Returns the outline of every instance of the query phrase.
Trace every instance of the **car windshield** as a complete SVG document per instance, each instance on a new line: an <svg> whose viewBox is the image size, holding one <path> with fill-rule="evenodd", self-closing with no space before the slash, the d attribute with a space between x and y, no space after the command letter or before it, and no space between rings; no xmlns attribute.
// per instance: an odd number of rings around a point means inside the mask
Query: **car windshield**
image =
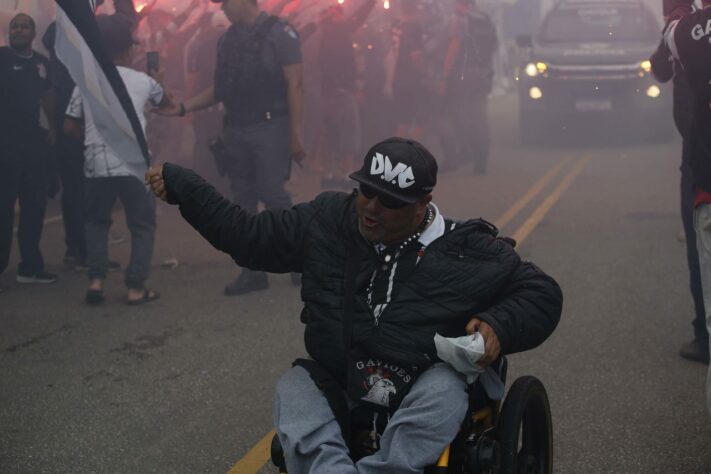
<svg viewBox="0 0 711 474"><path fill-rule="evenodd" d="M540 40L544 42L619 42L652 41L658 37L658 28L653 19L646 10L634 7L605 7L575 8L561 8L551 13L547 20L541 33Z"/></svg>

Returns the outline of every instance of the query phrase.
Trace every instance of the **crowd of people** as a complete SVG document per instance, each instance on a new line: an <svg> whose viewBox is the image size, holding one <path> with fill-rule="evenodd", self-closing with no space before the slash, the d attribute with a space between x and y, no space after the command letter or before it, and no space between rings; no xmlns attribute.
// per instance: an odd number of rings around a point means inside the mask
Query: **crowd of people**
<svg viewBox="0 0 711 474"><path fill-rule="evenodd" d="M154 84L142 77L149 90L148 102L161 110L142 117L153 159L158 162L176 160L214 180L223 175L229 183L233 199L250 210L291 206L291 198L285 189L293 162L320 176L321 189L351 189L348 173L355 165L364 145L392 135L435 141L442 150L441 169L465 167L476 173L485 173L489 151L487 99L491 89L498 35L489 17L471 0L394 2L388 10L377 0L351 0L347 2L284 0L211 2L207 0L193 0L179 10L161 5L162 0L98 2L97 21L112 55L126 54L116 62L123 77L126 70L146 71L146 52L159 53L160 76ZM131 262L126 269L130 300L151 301L159 295L145 288L155 226L154 210L145 202L141 218L134 201L135 194L118 185L112 193L101 178L130 176L93 128L71 76L54 52L55 23L51 23L50 2L39 2L44 32L30 15L20 14L9 21L9 45L2 48L5 68L22 68L34 78L6 75L2 93L13 107L3 109L2 119L14 133L3 134L3 185L1 254L3 271L9 261L16 199L20 201L19 239L21 258L16 281L23 283L50 283L58 276L45 271L39 247L47 199L60 193L66 241L65 264L88 272L91 279L86 301L103 302L102 283L107 271L119 269L119 263L108 260L106 242L115 200L120 199L126 212L133 243ZM269 287L265 274L246 270L224 290L230 296ZM192 153L185 153L183 137L189 128L194 136ZM137 110L143 111L145 101L134 100ZM172 108L164 105L172 97ZM131 90L131 79L124 78Z"/></svg>
<svg viewBox="0 0 711 474"><path fill-rule="evenodd" d="M87 305L103 305L106 274L114 266L107 256L114 202L122 202L131 236L131 256L125 272L126 302L133 305L153 302L161 295L147 286L156 226L154 195L179 207L182 216L216 248L228 253L244 270L224 291L230 296L268 289L267 272L291 273L302 289L308 360L298 361L277 386L274 422L291 472L422 472L454 437L468 409L466 377L441 359L434 336L483 338L484 348L476 363L481 373L504 356L541 345L556 328L562 312L562 294L555 280L517 255L510 240L499 238L496 229L484 220L456 221L443 216L431 198L440 170L457 168L486 173L489 145L487 99L492 89L497 33L488 15L472 0L394 2L388 12L375 0L324 2L233 0L193 1L178 14L131 0L114 0L112 9L95 17L105 51L114 63L149 142L155 162L174 162L149 168L143 184L102 133L91 108L53 48L57 27L50 24L42 38L49 59L33 49L38 27L30 15L16 14L9 23L9 43L0 53L0 145L0 272L8 266L16 201L20 203L18 284L54 283L58 277L46 271L39 246L47 200L61 189L66 241L65 263L88 270ZM684 139L683 203L696 308L695 341L681 354L708 363L711 290L711 134L705 133L711 121L711 0L703 0L699 10L682 0L668 4L664 41L654 60L657 76L671 63L677 91L677 123ZM356 459L334 408L337 403L349 410L363 410L371 420L378 451ZM286 187L293 163L322 173L321 188L356 192L321 193L314 201L294 206ZM227 177L232 195L228 201L198 175L182 165ZM196 144L190 159L178 159L183 129L192 125ZM424 137L442 142L439 160L418 141ZM337 388L337 401L323 389L324 380ZM387 414L387 426L376 427L379 413ZM361 149L374 142L363 160Z"/></svg>
<svg viewBox="0 0 711 474"><path fill-rule="evenodd" d="M83 211L67 220L67 262L88 267L89 283L84 300L90 305L103 305L106 275L110 268L107 247L114 203L121 200L131 235L131 257L125 273L128 305L154 302L160 295L147 286L156 226L154 195L180 208L181 215L216 248L230 255L244 270L225 290L226 295L239 295L268 288L267 272L290 273L301 287L308 359L299 361L279 382L275 403L275 423L290 472L422 472L455 436L468 410L468 378L488 370L499 381L502 355L532 349L545 341L557 326L562 310L562 292L554 279L516 253L512 240L499 237L495 227L482 219L457 221L442 215L432 198L440 166L470 166L474 173L485 173L489 146L486 101L492 85L496 30L474 0L451 0L450 21L432 14L443 2L401 2L399 12L368 24L378 1L362 0L348 10L340 2L306 17L299 1L269 2L262 11L256 0L222 0L217 15L198 0L178 16L116 0L114 13L95 16L103 46L94 76L106 70L102 59L111 59L131 103L119 104L135 127L147 133L156 162L175 155L176 130L188 114L201 113L198 144L195 160L209 160L199 150L212 135L208 148L221 174L228 178L233 197L229 201L193 171L174 163L154 164L145 174L145 187L107 131L106 117L89 104L96 98L82 80L87 66L69 71L61 65L61 24L49 28L44 39L52 60L32 50L37 28L30 15L18 14L10 22L10 47L0 49L0 101L11 105L0 113L0 126L15 133L3 135L0 176L14 183L3 200L3 256L9 256L15 198L20 200L18 283L52 283L58 277L45 271L38 248L47 195L52 193L46 160L54 156L65 186L82 187L63 194L64 210ZM290 178L292 162L301 165L312 159L323 166L322 188L347 191L321 193L314 200L294 206L285 185ZM456 370L435 345L435 335L445 336L449 345L464 337L470 346L465 371ZM336 404L365 418L370 450L357 458L349 433L350 414L332 411ZM441 161L415 139L436 129L446 143ZM359 167L355 162L365 141L375 141ZM150 56L138 52L138 37L149 46ZM192 10L202 10L198 21L189 23ZM48 120L40 122L40 104Z"/></svg>

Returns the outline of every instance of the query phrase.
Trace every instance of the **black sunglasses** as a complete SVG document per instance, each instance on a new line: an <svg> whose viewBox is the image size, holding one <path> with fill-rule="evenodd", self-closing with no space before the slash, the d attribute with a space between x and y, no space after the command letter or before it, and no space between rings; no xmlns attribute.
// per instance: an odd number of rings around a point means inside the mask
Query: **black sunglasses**
<svg viewBox="0 0 711 474"><path fill-rule="evenodd" d="M366 198L370 200L377 197L381 205L386 208L391 209L400 209L406 207L409 203L400 200L383 193L372 187L362 183L360 183L359 186L360 193Z"/></svg>

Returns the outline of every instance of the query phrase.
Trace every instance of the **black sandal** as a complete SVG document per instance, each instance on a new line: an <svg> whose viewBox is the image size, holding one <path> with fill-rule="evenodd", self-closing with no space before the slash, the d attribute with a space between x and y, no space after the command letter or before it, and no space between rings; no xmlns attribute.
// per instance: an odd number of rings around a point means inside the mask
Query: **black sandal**
<svg viewBox="0 0 711 474"><path fill-rule="evenodd" d="M144 288L142 297L136 300L127 300L127 304L133 306L140 305L151 302L156 300L160 298L160 293L150 290Z"/></svg>
<svg viewBox="0 0 711 474"><path fill-rule="evenodd" d="M94 306L99 305L105 302L105 298L104 295L103 290L98 290L88 289L85 298L85 302L90 305Z"/></svg>

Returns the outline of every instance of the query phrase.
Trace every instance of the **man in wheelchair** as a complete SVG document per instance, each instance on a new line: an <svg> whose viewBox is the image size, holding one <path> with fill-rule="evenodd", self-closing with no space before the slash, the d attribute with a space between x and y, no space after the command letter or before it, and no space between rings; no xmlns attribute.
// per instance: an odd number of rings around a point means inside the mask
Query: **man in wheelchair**
<svg viewBox="0 0 711 474"><path fill-rule="evenodd" d="M466 376L441 360L434 336L450 341L468 334L480 337L484 349L475 363L481 371L503 355L532 349L542 343L554 330L561 316L562 294L556 282L531 263L523 261L513 249L514 242L497 236L497 228L483 220L456 221L445 217L431 200L437 177L437 161L427 149L413 140L392 138L374 145L366 156L362 169L350 176L360 185L352 194L328 192L288 210L271 208L253 216L231 203L193 172L171 164L150 169L146 178L157 196L179 206L182 216L216 248L230 254L237 264L251 269L279 273L302 272L302 320L305 325L305 343L310 359L297 360L278 382L274 404L274 422L289 473L419 473L434 463L456 436L469 408Z"/></svg>

